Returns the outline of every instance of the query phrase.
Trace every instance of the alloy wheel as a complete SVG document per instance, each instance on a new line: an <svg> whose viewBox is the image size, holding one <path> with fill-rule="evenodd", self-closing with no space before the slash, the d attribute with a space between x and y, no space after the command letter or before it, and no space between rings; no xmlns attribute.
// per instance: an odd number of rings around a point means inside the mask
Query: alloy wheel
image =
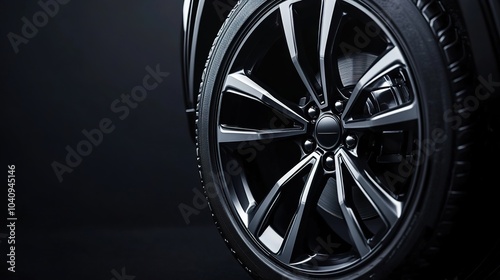
<svg viewBox="0 0 500 280"><path fill-rule="evenodd" d="M412 68L396 38L388 26L369 9L355 1L292 1L283 2L267 10L240 41L225 72L216 111L216 121L212 127L212 141L223 183L223 191L233 214L254 244L280 264L295 270L317 273L342 271L373 257L398 229L408 209L412 208L420 185L415 179L424 160L420 160L418 152L422 140L418 90L412 78Z"/></svg>

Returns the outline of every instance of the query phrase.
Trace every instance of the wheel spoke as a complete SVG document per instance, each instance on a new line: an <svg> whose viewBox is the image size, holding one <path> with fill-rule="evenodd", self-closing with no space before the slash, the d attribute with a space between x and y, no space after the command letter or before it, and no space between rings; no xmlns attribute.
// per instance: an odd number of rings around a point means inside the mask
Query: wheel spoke
<svg viewBox="0 0 500 280"><path fill-rule="evenodd" d="M287 233L282 246L282 250L279 256L280 260L286 263L290 263L295 246L298 239L299 239L300 233L304 231L304 227L305 219L308 215L308 211L312 208L310 206L312 202L311 198L314 194L314 191L312 189L313 184L315 184L321 179L320 172L318 172L318 167L321 161L315 157L313 165L306 181L305 186L301 195L298 207L291 224L290 228Z"/></svg>
<svg viewBox="0 0 500 280"><path fill-rule="evenodd" d="M337 153L337 158L341 158L348 171L358 187L364 194L371 204L382 218L388 227L394 225L401 215L402 209L402 203L394 198L369 176L363 167L363 164L347 151L342 149ZM348 174L344 174L345 177Z"/></svg>
<svg viewBox="0 0 500 280"><path fill-rule="evenodd" d="M332 24L337 21L334 21L334 17L336 5L336 0L329 1L327 0L323 0L322 4L320 20L319 47L320 71L322 86L323 94L325 102L325 106L328 106L328 97L331 92L331 88L329 75L326 73L332 71L331 62L331 56L328 47L335 39L336 31L332 36L331 31L332 29L336 30L336 23L333 27Z"/></svg>
<svg viewBox="0 0 500 280"><path fill-rule="evenodd" d="M309 165L317 162L319 157L318 153L313 153L302 160L289 171L281 178L277 182L259 205L255 208L248 227L251 232L256 236L258 236L263 226L264 221L269 214L280 195L283 187L289 182L305 168Z"/></svg>
<svg viewBox="0 0 500 280"><path fill-rule="evenodd" d="M335 159L336 171L336 177L338 197L340 207L348 228L349 230L349 234L354 244L353 245L357 250L361 257L367 255L372 249L368 246L367 239L364 234L359 221L355 214L353 210L346 202L346 197L345 190L347 186L344 185L344 176L350 176L342 173L343 158L337 155Z"/></svg>
<svg viewBox="0 0 500 280"><path fill-rule="evenodd" d="M412 103L392 109L388 111L377 114L371 117L366 119L356 120L350 120L343 123L345 129L371 129L383 127L395 127L401 129L402 124L409 122L418 120L419 115L418 111L418 107L416 102L412 102Z"/></svg>
<svg viewBox="0 0 500 280"><path fill-rule="evenodd" d="M239 182L235 184L235 188L232 192L233 201L239 214L242 219L243 223L248 227L248 213L252 211L253 207L255 207L256 203L255 198L254 198L248 183L247 177L244 171L239 173L240 178Z"/></svg>
<svg viewBox="0 0 500 280"><path fill-rule="evenodd" d="M285 34L286 42L293 65L294 65L298 74L306 88L309 93L316 104L319 108L323 108L327 106L325 98L315 89L313 77L310 77L305 70L303 65L301 64L299 56L299 49L297 36L295 27L294 22L293 11L292 7L294 3L299 2L299 0L290 0L283 3L279 5L281 18L284 34Z"/></svg>
<svg viewBox="0 0 500 280"><path fill-rule="evenodd" d="M282 138L292 137L305 134L305 130L300 128L269 129L265 129L261 130L233 127L222 125L220 124L218 134L218 143L235 143L240 142L255 141L272 140Z"/></svg>
<svg viewBox="0 0 500 280"><path fill-rule="evenodd" d="M230 93L238 94L239 95L251 99L256 100L266 105L276 111L293 120L298 123L304 127L306 126L307 120L290 108L276 98L270 93L246 75L243 71L239 71L229 75L226 80L224 90ZM231 89L235 92L227 91Z"/></svg>
<svg viewBox="0 0 500 280"><path fill-rule="evenodd" d="M363 90L376 81L385 75L398 68L406 66L405 65L404 59L403 55L398 47L393 47L384 54L372 65L370 67L360 79L356 85L345 108L343 118L344 123L346 123L348 117L349 117L354 105L358 100Z"/></svg>

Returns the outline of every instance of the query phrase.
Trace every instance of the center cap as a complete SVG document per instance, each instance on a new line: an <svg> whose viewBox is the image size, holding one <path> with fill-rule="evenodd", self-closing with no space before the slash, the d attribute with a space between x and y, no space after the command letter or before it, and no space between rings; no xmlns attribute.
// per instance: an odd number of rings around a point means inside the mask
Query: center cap
<svg viewBox="0 0 500 280"><path fill-rule="evenodd" d="M318 143L322 148L329 149L334 148L340 140L341 136L341 127L340 123L338 119L332 115L324 115L317 122L315 135Z"/></svg>

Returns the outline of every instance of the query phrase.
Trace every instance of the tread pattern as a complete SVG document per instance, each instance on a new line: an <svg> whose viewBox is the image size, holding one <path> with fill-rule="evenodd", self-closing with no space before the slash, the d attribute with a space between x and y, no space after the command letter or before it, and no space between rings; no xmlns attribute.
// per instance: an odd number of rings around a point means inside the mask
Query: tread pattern
<svg viewBox="0 0 500 280"><path fill-rule="evenodd" d="M426 271L433 263L441 261L442 250L447 240L453 233L453 229L456 224L460 207L466 199L467 193L466 184L471 170L470 155L473 143L472 131L474 130L474 123L472 117L462 118L460 126L456 128L457 132L455 140L455 156L451 184L439 222L434 231L430 232L427 243L423 249L423 253L414 260L417 269L423 269L424 273L431 273L436 278L436 270ZM470 65L471 60L463 36L457 26L460 26L460 22L456 22L440 0L412 0L424 17L439 43L443 52L451 81L452 96L454 104L463 104L466 97L470 95L471 78ZM405 275L402 279L416 279L422 271L416 272L414 268L408 270L409 275ZM453 112L457 114L463 114L467 109L463 108ZM442 270L441 275L445 276L446 272Z"/></svg>

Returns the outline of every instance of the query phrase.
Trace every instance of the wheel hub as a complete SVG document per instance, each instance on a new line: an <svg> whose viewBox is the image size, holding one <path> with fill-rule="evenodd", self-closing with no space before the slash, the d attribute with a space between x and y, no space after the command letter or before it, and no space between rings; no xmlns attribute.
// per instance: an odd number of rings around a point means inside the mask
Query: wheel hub
<svg viewBox="0 0 500 280"><path fill-rule="evenodd" d="M320 117L316 124L315 135L317 142L322 148L329 150L335 148L339 144L342 134L342 128L340 122L336 116L329 114L325 114Z"/></svg>

